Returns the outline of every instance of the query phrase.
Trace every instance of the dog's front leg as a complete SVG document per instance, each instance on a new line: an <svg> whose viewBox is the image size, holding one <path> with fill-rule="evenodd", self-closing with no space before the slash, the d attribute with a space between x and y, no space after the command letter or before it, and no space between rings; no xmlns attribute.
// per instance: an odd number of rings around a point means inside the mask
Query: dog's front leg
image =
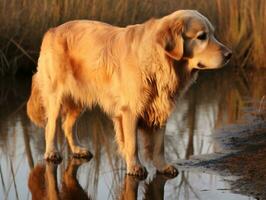
<svg viewBox="0 0 266 200"><path fill-rule="evenodd" d="M57 124L56 122L59 114L60 108L60 100L61 100L58 96L54 95L52 95L48 97L47 112L47 117L48 119L45 130L45 135L46 147L45 154L44 156L46 160L55 161L53 162L58 162L62 160L62 158L56 147L56 128Z"/></svg>
<svg viewBox="0 0 266 200"><path fill-rule="evenodd" d="M153 141L154 145L153 154L153 163L157 169L159 173L161 173L174 177L178 175L178 171L177 170L173 165L169 164L165 161L165 153L164 149L165 147L164 143L165 137L165 127L158 130L154 133L153 134Z"/></svg>
<svg viewBox="0 0 266 200"><path fill-rule="evenodd" d="M171 177L175 177L178 173L177 169L172 165L167 163L165 159L165 153L164 148L165 148L164 144L165 134L165 127L156 130L152 128L145 128L141 129L141 133L144 140L144 149L145 157L150 160L151 160L153 164L156 168L158 172L167 175Z"/></svg>
<svg viewBox="0 0 266 200"><path fill-rule="evenodd" d="M123 108L121 124L122 123L122 130L124 138L124 141L123 154L125 158L127 166L127 174L132 175L144 177L148 174L145 168L140 163L138 156L137 132L136 129L137 121L137 117L128 109L124 109Z"/></svg>
<svg viewBox="0 0 266 200"><path fill-rule="evenodd" d="M68 142L74 157L79 158L84 158L89 159L93 156L92 155L88 149L83 147L79 146L74 136L73 129L72 131L75 122L77 118L81 111L80 109L73 107L71 108L73 109L69 109L66 114L66 116L63 122L63 129Z"/></svg>

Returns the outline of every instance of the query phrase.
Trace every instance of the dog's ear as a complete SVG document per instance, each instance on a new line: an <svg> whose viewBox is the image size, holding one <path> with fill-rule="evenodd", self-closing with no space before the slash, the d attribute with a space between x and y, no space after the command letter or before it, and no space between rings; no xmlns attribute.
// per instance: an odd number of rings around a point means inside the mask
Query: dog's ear
<svg viewBox="0 0 266 200"><path fill-rule="evenodd" d="M157 41L164 49L166 54L170 57L176 60L180 60L182 58L183 54L183 45L184 43L182 35L183 23L180 21L176 21L173 23L165 22L162 26L160 30L157 35Z"/></svg>

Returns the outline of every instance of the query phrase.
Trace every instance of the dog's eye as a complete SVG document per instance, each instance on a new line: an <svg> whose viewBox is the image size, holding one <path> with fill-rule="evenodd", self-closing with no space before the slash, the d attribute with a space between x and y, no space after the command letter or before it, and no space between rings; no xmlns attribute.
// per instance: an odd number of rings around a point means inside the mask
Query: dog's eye
<svg viewBox="0 0 266 200"><path fill-rule="evenodd" d="M207 38L207 34L208 33L204 32L202 33L196 37L198 38L196 39L202 40L206 40Z"/></svg>

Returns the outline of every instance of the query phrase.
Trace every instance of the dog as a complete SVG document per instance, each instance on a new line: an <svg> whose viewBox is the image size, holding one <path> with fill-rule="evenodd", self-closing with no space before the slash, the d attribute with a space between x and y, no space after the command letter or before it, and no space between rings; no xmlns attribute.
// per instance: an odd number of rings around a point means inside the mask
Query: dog
<svg viewBox="0 0 266 200"><path fill-rule="evenodd" d="M44 155L45 159L54 161L62 159L55 145L56 124L57 118L61 116L63 123L63 129L69 145L75 157L91 156L90 152L85 148L79 146L74 139L72 129L77 118L84 108L91 108L97 104L109 115L113 122L119 150L126 162L128 175L142 176L148 173L140 163L138 156L138 150L137 129L139 128L144 139L144 146L145 154L152 162L159 172L175 176L178 172L174 166L166 162L164 156L164 133L163 128L174 106L175 99L180 95L180 91L187 86L197 70L214 69L222 67L228 62L232 54L230 49L215 39L214 34L214 28L207 18L195 10L180 10L159 19L152 19L142 24L130 25L126 27L118 27L97 21L83 20L71 21L54 28L49 29L44 36L38 61L37 72L33 77L31 95L27 104L27 113L31 120L38 125L45 128L46 151Z"/></svg>

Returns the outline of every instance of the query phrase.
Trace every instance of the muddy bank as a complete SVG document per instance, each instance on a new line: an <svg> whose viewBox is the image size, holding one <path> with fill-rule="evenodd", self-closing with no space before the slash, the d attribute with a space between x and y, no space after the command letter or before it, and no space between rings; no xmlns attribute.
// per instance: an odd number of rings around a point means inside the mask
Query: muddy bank
<svg viewBox="0 0 266 200"><path fill-rule="evenodd" d="M213 174L217 174L223 177L225 181L229 183L231 192L248 196L258 199L266 199L266 144L266 111L258 111L252 112L245 116L245 120L240 124L230 126L219 130L214 138L215 142L219 144L222 149L222 151L211 154L207 154L191 157L191 160L180 160L178 164L180 168L186 171L199 171ZM227 177L234 177L233 179Z"/></svg>

